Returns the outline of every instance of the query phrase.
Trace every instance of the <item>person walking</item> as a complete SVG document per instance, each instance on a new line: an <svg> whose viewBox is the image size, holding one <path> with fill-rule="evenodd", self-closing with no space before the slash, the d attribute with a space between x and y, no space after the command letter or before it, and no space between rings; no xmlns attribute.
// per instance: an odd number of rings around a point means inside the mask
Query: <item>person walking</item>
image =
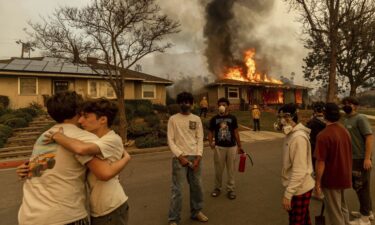
<svg viewBox="0 0 375 225"><path fill-rule="evenodd" d="M201 160L203 152L203 129L201 119L190 112L194 100L192 94L187 92L183 92L177 95L177 102L180 106L180 112L170 117L168 121L167 135L168 139L168 144L173 154L172 165L172 174L171 197L168 220L170 225L176 225L180 222L181 218L180 216L182 207L182 191L184 178L188 180L190 191L190 205L191 219L203 222L207 222L209 218L202 213L203 203L203 195L201 177L202 164Z"/></svg>
<svg viewBox="0 0 375 225"><path fill-rule="evenodd" d="M339 123L340 115L339 107L334 103L326 103L324 111L324 117L326 121L326 128L321 131L317 136L315 153L316 163L316 179L315 192L319 197L323 192L327 215L332 225L349 225L349 215L344 193L345 189L350 188L352 183L351 175L352 165L352 147L350 135L344 127Z"/></svg>
<svg viewBox="0 0 375 225"><path fill-rule="evenodd" d="M309 208L312 191L314 187L314 180L312 176L313 171L312 167L311 150L309 139L310 130L300 123L298 123L297 109L294 104L287 104L278 109L278 120L275 124L275 128L282 131L286 135L284 140L283 149L282 183L285 188L282 204L283 208L289 213L289 225L311 225L311 221L310 217Z"/></svg>
<svg viewBox="0 0 375 225"><path fill-rule="evenodd" d="M257 105L254 105L252 110L252 114L254 129L252 130L256 131L260 131L260 118L261 114L260 110Z"/></svg>
<svg viewBox="0 0 375 225"><path fill-rule="evenodd" d="M200 102L200 117L202 117L202 113L205 119L208 111L208 102L205 96L204 96Z"/></svg>
<svg viewBox="0 0 375 225"><path fill-rule="evenodd" d="M374 216L372 210L372 200L370 190L370 183L372 164L372 159L373 136L371 126L366 116L357 112L359 101L353 97L347 97L342 100L344 110L346 115L344 122L346 128L349 132L352 138L353 158L353 169L352 174L353 184L353 188L356 192L360 204L360 208L359 212L352 212L351 214L357 218L351 224L371 224L369 220L374 220Z"/></svg>
<svg viewBox="0 0 375 225"><path fill-rule="evenodd" d="M214 152L215 181L215 187L211 195L212 197L216 197L220 195L222 187L222 179L223 173L225 166L227 169L227 183L226 187L227 191L227 197L232 200L236 199L235 188L235 179L234 177L236 153L243 153L239 134L238 129L237 118L233 115L229 114L229 100L225 98L220 98L218 101L218 114L211 119L210 121L208 138L211 148ZM215 141L213 140L215 136Z"/></svg>

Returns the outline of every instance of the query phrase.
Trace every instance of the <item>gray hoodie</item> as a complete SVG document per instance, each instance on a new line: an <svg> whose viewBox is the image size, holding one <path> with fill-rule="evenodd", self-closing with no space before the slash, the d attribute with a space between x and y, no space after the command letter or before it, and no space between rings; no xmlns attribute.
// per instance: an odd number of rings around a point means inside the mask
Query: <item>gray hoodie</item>
<svg viewBox="0 0 375 225"><path fill-rule="evenodd" d="M313 189L315 182L312 176L313 170L311 156L311 148L309 138L310 129L299 123L293 129L290 133L285 136L283 147L283 156L282 179L282 185L286 188L284 193L284 197L290 199L294 196L303 194Z"/></svg>

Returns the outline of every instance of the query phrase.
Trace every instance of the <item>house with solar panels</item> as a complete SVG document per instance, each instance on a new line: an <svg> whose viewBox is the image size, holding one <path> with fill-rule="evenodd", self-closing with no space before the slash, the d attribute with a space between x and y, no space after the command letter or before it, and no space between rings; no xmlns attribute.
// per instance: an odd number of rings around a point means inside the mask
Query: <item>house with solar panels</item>
<svg viewBox="0 0 375 225"><path fill-rule="evenodd" d="M111 99L116 98L114 90L103 77L94 72L89 66L70 63L64 59L45 57L37 58L14 58L7 60L0 60L0 95L8 96L10 100L10 108L18 108L27 106L32 102L36 102L43 105L45 97L60 92L69 90L75 91L85 97L90 98L96 98L103 97ZM155 76L136 71L128 70L125 74L125 99L147 99L156 104L166 104L166 87L172 85L172 81Z"/></svg>

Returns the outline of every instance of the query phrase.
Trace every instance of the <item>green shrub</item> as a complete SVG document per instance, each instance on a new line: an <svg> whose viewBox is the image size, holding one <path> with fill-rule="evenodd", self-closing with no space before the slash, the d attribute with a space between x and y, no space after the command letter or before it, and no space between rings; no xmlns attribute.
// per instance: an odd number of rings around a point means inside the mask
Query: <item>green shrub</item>
<svg viewBox="0 0 375 225"><path fill-rule="evenodd" d="M11 118L5 121L4 124L13 128L18 128L25 127L29 124L28 123L24 118L19 118L15 117L17 118Z"/></svg>
<svg viewBox="0 0 375 225"><path fill-rule="evenodd" d="M135 116L137 117L141 117L143 118L147 116L148 115L153 114L153 109L150 107L146 105L139 105L136 107Z"/></svg>
<svg viewBox="0 0 375 225"><path fill-rule="evenodd" d="M134 117L135 111L136 111L136 107L134 105L125 103L125 110L127 121L131 121Z"/></svg>
<svg viewBox="0 0 375 225"><path fill-rule="evenodd" d="M24 111L20 111L16 110L13 114L14 115L18 118L24 118L27 122L31 122L33 118L32 115L31 115L28 113Z"/></svg>
<svg viewBox="0 0 375 225"><path fill-rule="evenodd" d="M11 136L12 132L12 128L6 125L0 124L0 138L6 139Z"/></svg>
<svg viewBox="0 0 375 225"><path fill-rule="evenodd" d="M9 97L7 96L0 95L0 105L4 107L2 108L8 108L9 104L10 100L9 102Z"/></svg>
<svg viewBox="0 0 375 225"><path fill-rule="evenodd" d="M131 138L136 138L138 137L147 135L155 131L154 129L150 127L146 124L142 123L143 124L133 124L128 127L128 137Z"/></svg>
<svg viewBox="0 0 375 225"><path fill-rule="evenodd" d="M17 109L17 111L25 112L29 114L33 117L36 117L39 113L39 111L37 109L28 107L23 108Z"/></svg>
<svg viewBox="0 0 375 225"><path fill-rule="evenodd" d="M160 124L160 118L156 115L147 115L144 119L150 127L154 127Z"/></svg>
<svg viewBox="0 0 375 225"><path fill-rule="evenodd" d="M6 114L10 114L14 111L8 108L1 108L0 106L0 117Z"/></svg>
<svg viewBox="0 0 375 225"><path fill-rule="evenodd" d="M37 111L39 115L40 114L45 112L44 111L43 105L42 105L37 102L33 101L34 102L31 102L27 108L31 108Z"/></svg>
<svg viewBox="0 0 375 225"><path fill-rule="evenodd" d="M0 139L0 148L3 148L5 143L5 140L1 138Z"/></svg>
<svg viewBox="0 0 375 225"><path fill-rule="evenodd" d="M5 122L6 121L10 119L16 118L17 116L13 114L9 113L5 114L0 117L0 124L4 124Z"/></svg>
<svg viewBox="0 0 375 225"><path fill-rule="evenodd" d="M172 105L168 105L168 113L171 115L173 115L180 112L180 105L178 104L170 104Z"/></svg>
<svg viewBox="0 0 375 225"><path fill-rule="evenodd" d="M135 144L137 148L146 148L155 147L164 146L167 144L167 140L164 138L159 138L158 136L152 135L146 135L148 136L137 137L139 138L135 139Z"/></svg>
<svg viewBox="0 0 375 225"><path fill-rule="evenodd" d="M153 109L154 110L155 110L159 113L167 113L168 111L168 110L167 106L160 104L154 104L152 105Z"/></svg>

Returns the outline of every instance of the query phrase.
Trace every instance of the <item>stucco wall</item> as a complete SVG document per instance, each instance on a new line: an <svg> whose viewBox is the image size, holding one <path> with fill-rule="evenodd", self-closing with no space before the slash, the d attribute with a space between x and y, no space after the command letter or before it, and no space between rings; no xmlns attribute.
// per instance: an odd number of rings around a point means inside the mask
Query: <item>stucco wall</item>
<svg viewBox="0 0 375 225"><path fill-rule="evenodd" d="M10 100L10 106L8 107L15 108L19 108L28 106L31 102L36 102L43 105L43 99L42 95L45 94L50 94L51 92L51 79L49 78L38 78L37 85L37 94L29 95L21 95L17 92L19 91L18 85L18 77L9 77L3 76L1 77L0 88L0 95L8 96Z"/></svg>

